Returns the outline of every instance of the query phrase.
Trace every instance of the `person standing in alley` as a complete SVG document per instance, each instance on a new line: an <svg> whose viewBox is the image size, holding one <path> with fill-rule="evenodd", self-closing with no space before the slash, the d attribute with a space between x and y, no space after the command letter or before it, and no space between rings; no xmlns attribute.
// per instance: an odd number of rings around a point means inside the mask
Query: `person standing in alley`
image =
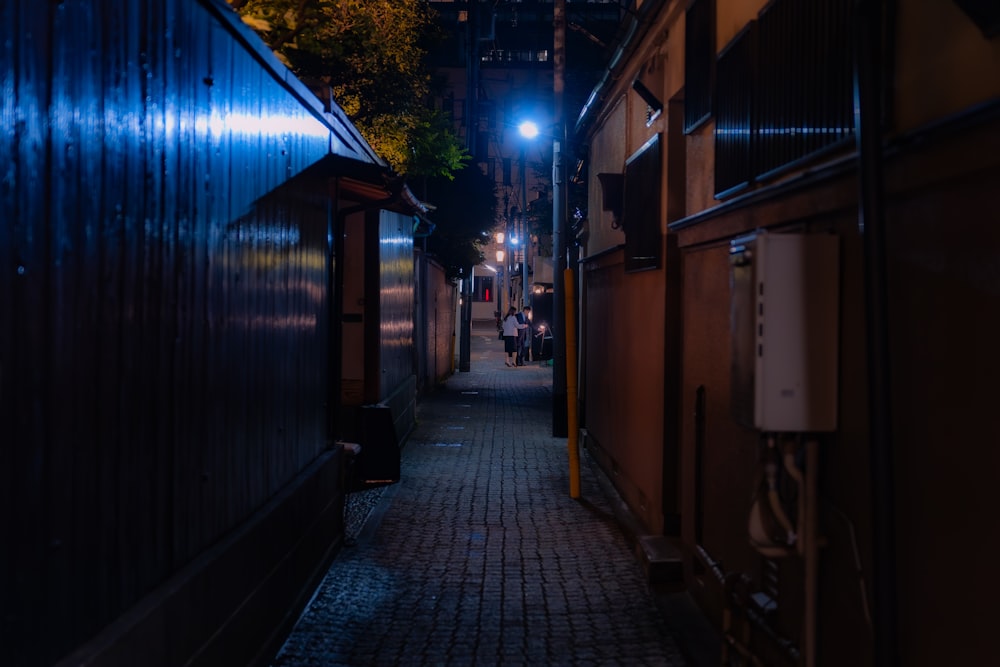
<svg viewBox="0 0 1000 667"><path fill-rule="evenodd" d="M521 322L525 325L524 329L519 330L518 335L518 341L517 366L523 366L529 360L532 330L531 315L531 307L526 305L518 315Z"/></svg>
<svg viewBox="0 0 1000 667"><path fill-rule="evenodd" d="M507 356L505 363L506 366L511 367L516 365L516 358L513 356L518 353L519 332L528 326L521 323L518 316L516 308L510 307L506 316L503 321L504 352Z"/></svg>

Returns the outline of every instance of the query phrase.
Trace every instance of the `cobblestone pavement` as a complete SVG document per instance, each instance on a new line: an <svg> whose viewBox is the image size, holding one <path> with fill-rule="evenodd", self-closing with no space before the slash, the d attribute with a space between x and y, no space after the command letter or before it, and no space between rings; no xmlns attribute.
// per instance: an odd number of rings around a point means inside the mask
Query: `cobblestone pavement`
<svg viewBox="0 0 1000 667"><path fill-rule="evenodd" d="M382 492L354 544L341 550L277 657L272 667L367 665L686 665L671 626L645 581L642 569L586 456L581 467L582 499L570 499L567 439L551 437L551 367L536 364L515 368L504 367L502 343L490 329L475 329L470 372L455 374L440 390L420 401L416 428L402 451L402 480Z"/></svg>

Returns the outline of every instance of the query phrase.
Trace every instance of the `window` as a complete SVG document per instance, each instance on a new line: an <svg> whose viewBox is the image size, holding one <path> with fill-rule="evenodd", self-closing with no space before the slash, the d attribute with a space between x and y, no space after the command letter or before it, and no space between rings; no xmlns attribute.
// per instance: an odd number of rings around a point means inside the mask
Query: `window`
<svg viewBox="0 0 1000 667"><path fill-rule="evenodd" d="M684 131L689 134L711 116L712 104L713 66L715 62L713 0L695 0L687 10L685 29Z"/></svg>
<svg viewBox="0 0 1000 667"><path fill-rule="evenodd" d="M728 196L748 187L752 179L751 163L752 137L751 116L753 101L753 60L756 22L751 22L733 40L719 56L717 68L718 93L715 123L715 189L717 198Z"/></svg>
<svg viewBox="0 0 1000 667"><path fill-rule="evenodd" d="M715 113L715 142L716 198L721 199L749 186L753 181L771 178L854 138L851 42L851 0L773 0L719 55L716 66Z"/></svg>
<svg viewBox="0 0 1000 667"><path fill-rule="evenodd" d="M854 137L851 37L850 26L853 4L848 0L813 0L806 2L785 1L773 3L759 13L757 52L759 68L755 89L753 175L762 178L787 168L802 159Z"/></svg>
<svg viewBox="0 0 1000 667"><path fill-rule="evenodd" d="M622 223L626 238L625 247L625 271L636 271L660 268L662 239L660 224L661 194L662 189L661 144L659 135L654 135L650 140L627 160L625 165Z"/></svg>
<svg viewBox="0 0 1000 667"><path fill-rule="evenodd" d="M494 276L476 276L474 288L473 301L486 302L490 302L495 299L494 280Z"/></svg>

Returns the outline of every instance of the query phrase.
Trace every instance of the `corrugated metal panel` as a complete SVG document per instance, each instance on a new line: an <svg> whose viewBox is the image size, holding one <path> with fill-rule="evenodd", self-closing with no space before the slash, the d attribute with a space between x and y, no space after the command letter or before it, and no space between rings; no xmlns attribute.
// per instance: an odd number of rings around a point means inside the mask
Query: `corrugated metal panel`
<svg viewBox="0 0 1000 667"><path fill-rule="evenodd" d="M793 165L801 159L847 140L853 140L854 133L850 18L853 4L846 0L814 0L810 2L782 0L771 4L759 14L759 72L755 97L756 110L755 117L754 175L760 177Z"/></svg>
<svg viewBox="0 0 1000 667"><path fill-rule="evenodd" d="M715 141L715 197L721 198L739 191L749 186L752 174L751 150L753 146L752 133L753 89L755 72L756 40L756 22L750 22L733 40L719 56L716 71L717 83Z"/></svg>
<svg viewBox="0 0 1000 667"><path fill-rule="evenodd" d="M756 180L763 180L801 166L806 161L853 140L854 128L850 45L852 40L850 21L851 3L846 0L775 0L760 12L759 20L751 22L719 56L717 66L716 112L716 198L723 198L744 189Z"/></svg>
<svg viewBox="0 0 1000 667"><path fill-rule="evenodd" d="M380 399L384 399L415 374L413 350L414 292L414 267L413 256L412 217L382 210L379 222L380 272L380 340L381 380Z"/></svg>
<svg viewBox="0 0 1000 667"><path fill-rule="evenodd" d="M296 175L334 149L359 160L376 161L356 136L302 101L302 90L268 68L267 56L220 1L5 2L0 10L0 174L0 402L7 435L2 446L2 589L5 659L20 665L48 664L85 639L266 502L327 446L329 311L328 216L324 178ZM395 270L404 271L401 245Z"/></svg>
<svg viewBox="0 0 1000 667"><path fill-rule="evenodd" d="M684 131L688 134L711 116L712 108L714 49L714 2L710 0L695 0L690 3L685 15L685 53L684 64L685 70L684 93Z"/></svg>

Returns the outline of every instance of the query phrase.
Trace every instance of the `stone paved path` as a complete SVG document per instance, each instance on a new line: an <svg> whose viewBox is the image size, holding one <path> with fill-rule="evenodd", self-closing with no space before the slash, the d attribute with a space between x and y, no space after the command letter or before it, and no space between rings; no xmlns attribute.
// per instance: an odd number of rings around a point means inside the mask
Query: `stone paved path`
<svg viewBox="0 0 1000 667"><path fill-rule="evenodd" d="M402 451L402 481L387 488L354 545L342 549L272 666L277 667L380 665L686 665L668 623L647 586L639 564L586 457L582 466L582 499L569 498L567 439L551 437L551 367L536 365L506 369L501 353L502 343L487 331L474 331L470 372L456 374L436 393L420 402L417 427Z"/></svg>

